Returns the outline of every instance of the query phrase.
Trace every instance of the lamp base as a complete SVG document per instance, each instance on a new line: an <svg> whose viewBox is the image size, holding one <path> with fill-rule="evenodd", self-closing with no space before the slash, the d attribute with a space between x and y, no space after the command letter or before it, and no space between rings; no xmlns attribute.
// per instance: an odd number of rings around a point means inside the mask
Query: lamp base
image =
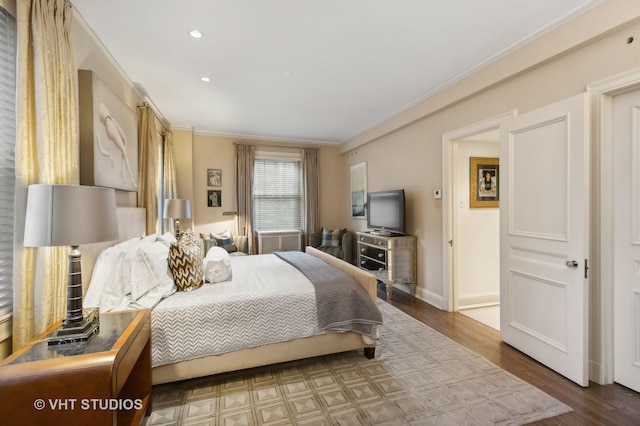
<svg viewBox="0 0 640 426"><path fill-rule="evenodd" d="M99 309L97 308L83 309L83 320L77 324L70 325L63 323L48 340L48 345L58 345L86 341L98 332L99 328Z"/></svg>

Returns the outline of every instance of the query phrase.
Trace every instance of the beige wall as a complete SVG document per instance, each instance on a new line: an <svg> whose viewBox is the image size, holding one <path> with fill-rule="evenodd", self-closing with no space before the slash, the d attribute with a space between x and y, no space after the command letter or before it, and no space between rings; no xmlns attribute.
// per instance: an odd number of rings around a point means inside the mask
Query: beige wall
<svg viewBox="0 0 640 426"><path fill-rule="evenodd" d="M235 149L233 142L240 139L230 137L195 134L190 130L172 129L178 180L178 197L191 199L193 221L183 221L184 225L192 226L196 233L222 232L229 229L233 232L235 228L234 216L223 215L223 212L231 212L236 210L235 180ZM347 208L341 197L341 189L346 185L338 146L316 145L319 150L320 188L320 212L321 226L333 228L346 225L343 221L343 210ZM268 145L268 150L289 149L299 149L302 145L280 143L272 141L251 140L243 142L257 145ZM207 169L222 169L222 187L207 187ZM222 206L218 208L207 206L207 190L221 190Z"/></svg>
<svg viewBox="0 0 640 426"><path fill-rule="evenodd" d="M485 89L463 101L458 100L455 88L451 88L451 103L436 112L432 111L426 116L380 137L374 128L371 133L372 141L362 141L359 137L345 143L341 148L344 153L343 173L347 172L351 165L363 161L368 162L368 187L370 191L393 188L404 188L407 193L407 232L418 237L418 296L439 307L443 307L443 266L442 241L443 223L441 202L432 198L433 190L442 186L442 134L515 109L520 114L584 91L588 84L632 69L640 67L640 24L636 23L580 47L493 87ZM352 227L364 228L363 222L353 221L345 214L345 221ZM348 198L348 187L343 188L343 201ZM635 41L628 45L627 38L635 35ZM381 133L385 133L389 124L383 123ZM403 117L392 119L401 123ZM553 44L554 40L549 38L548 43ZM406 114L414 114L413 109Z"/></svg>

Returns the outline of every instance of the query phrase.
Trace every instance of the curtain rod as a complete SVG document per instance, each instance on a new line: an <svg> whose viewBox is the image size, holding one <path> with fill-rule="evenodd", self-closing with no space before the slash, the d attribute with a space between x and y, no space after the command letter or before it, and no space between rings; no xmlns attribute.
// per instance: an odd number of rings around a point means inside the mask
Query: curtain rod
<svg viewBox="0 0 640 426"><path fill-rule="evenodd" d="M234 145L250 146L259 147L283 148L304 149L317 150L321 149L317 147L293 146L286 145L264 144L252 144L250 143L236 142L235 141L231 143Z"/></svg>

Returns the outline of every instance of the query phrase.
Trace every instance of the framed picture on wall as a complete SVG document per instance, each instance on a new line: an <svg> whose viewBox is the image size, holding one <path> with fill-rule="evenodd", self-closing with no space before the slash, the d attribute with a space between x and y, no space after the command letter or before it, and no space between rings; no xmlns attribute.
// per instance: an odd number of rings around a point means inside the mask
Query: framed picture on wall
<svg viewBox="0 0 640 426"><path fill-rule="evenodd" d="M219 190L207 190L207 203L208 207L221 207L221 191Z"/></svg>
<svg viewBox="0 0 640 426"><path fill-rule="evenodd" d="M367 162L363 162L352 166L351 165L350 172L351 198L351 217L357 219L366 219L366 205L367 183Z"/></svg>
<svg viewBox="0 0 640 426"><path fill-rule="evenodd" d="M499 207L499 187L500 183L499 166L499 158L471 157L470 160L469 177L470 199L470 208L495 208Z"/></svg>
<svg viewBox="0 0 640 426"><path fill-rule="evenodd" d="M210 186L217 187L221 187L221 179L222 173L221 169L208 169L207 172L207 185Z"/></svg>

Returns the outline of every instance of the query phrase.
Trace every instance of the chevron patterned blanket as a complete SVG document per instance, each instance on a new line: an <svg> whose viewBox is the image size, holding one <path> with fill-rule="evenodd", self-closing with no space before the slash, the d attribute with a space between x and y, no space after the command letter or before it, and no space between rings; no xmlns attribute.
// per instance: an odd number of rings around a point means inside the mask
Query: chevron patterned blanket
<svg viewBox="0 0 640 426"><path fill-rule="evenodd" d="M152 366L158 366L213 355L217 355L242 349L317 335L325 333L319 327L314 288L310 281L293 266L273 254L231 257L232 280L204 285L199 289L188 292L178 292L162 300L152 309Z"/></svg>

